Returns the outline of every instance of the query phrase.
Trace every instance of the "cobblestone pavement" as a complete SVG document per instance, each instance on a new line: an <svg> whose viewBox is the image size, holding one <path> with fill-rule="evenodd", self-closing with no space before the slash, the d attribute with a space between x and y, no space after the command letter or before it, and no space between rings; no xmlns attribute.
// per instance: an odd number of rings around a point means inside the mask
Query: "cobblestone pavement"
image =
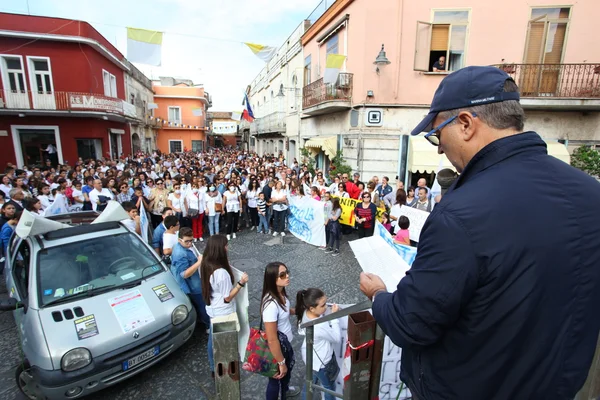
<svg viewBox="0 0 600 400"><path fill-rule="evenodd" d="M280 261L286 264L291 272L291 283L288 293L294 305L296 292L302 288L313 287L322 288L332 302L344 304L355 303L365 299L359 289L359 274L361 270L348 244L348 240L357 239L356 235L343 236L340 257L334 257L313 246L306 244L289 234L285 237L273 237L246 230L237 235L229 244L230 259L233 266L248 273L249 278L250 324L257 324L264 266L270 261ZM202 329L197 329L193 336L184 346L157 365L109 389L100 392L87 398L95 400L114 399L178 399L216 399L215 388L210 376L206 352L207 336ZM0 312L0 352L2 360L0 367L0 400L25 399L15 384L15 368L21 360L18 340L12 313ZM242 371L242 399L260 399L265 397L267 378ZM297 361L293 371L291 385L301 386L305 367L300 354L303 337L296 335L293 341ZM3 276L0 288L0 299L7 296ZM200 243L200 251L204 246Z"/></svg>

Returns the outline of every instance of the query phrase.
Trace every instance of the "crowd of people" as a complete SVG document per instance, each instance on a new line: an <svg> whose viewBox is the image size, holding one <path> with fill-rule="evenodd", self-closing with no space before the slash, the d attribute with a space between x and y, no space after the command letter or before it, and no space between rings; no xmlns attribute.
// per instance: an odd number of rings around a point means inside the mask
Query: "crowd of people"
<svg viewBox="0 0 600 400"><path fill-rule="evenodd" d="M311 171L295 159L289 164L282 156L263 156L231 149L218 149L208 153L148 154L140 153L126 159L78 160L74 167L67 164L53 166L50 159L45 166L30 166L19 169L9 164L0 180L0 240L4 252L24 209L39 216L45 216L60 199L73 210L92 210L101 213L112 199L118 201L129 216L123 223L129 230L142 234L141 213L146 213L150 222L150 244L169 266L180 287L190 298L209 336L208 358L210 367L214 374L214 361L212 355L212 320L235 312L235 296L244 289L249 278L245 273L236 283L228 259L228 244L243 230L265 235L285 236L289 228L290 198L308 196L323 203L326 245L320 249L333 256L339 256L342 233L357 232L360 238L373 235L378 206L385 209L384 222L391 233L408 232L398 210L404 205L430 211L431 196L425 181L420 179L418 188L410 188L405 192L403 183L398 181L394 189L387 178L372 177L365 185L357 172L351 178L345 173L331 177L320 169ZM299 390L288 385L294 363L290 316L296 315L298 323L319 317L326 311L326 295L320 289L310 288L297 293L295 308L291 304L285 289L289 284L289 269L284 264L276 262L267 265L264 276L261 315L272 352L278 361L278 374L269 380L267 399L276 399L280 391L282 397L298 394ZM333 352L333 342L340 339L339 325L334 323L326 326L320 324L315 332L313 365L315 380L334 391L337 364ZM342 209L339 201L344 198L358 199L354 212L355 227L340 224ZM203 241L208 240L201 256L194 243ZM424 190L424 198L414 196L415 190L420 194Z"/></svg>

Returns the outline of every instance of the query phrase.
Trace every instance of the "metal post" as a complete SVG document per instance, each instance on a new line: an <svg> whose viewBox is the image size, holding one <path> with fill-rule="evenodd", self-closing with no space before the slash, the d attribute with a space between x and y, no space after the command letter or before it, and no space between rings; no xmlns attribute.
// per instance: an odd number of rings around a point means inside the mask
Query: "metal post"
<svg viewBox="0 0 600 400"><path fill-rule="evenodd" d="M306 385L307 389L306 394L306 400L312 400L313 396L313 389L312 385L313 375L313 356L314 334L314 325L306 328L306 377Z"/></svg>
<svg viewBox="0 0 600 400"><path fill-rule="evenodd" d="M375 335L375 339L371 372L371 377L370 381L371 385L370 390L370 399L379 399L379 391L381 378L383 349L384 345L385 335L383 331L379 325L376 325Z"/></svg>
<svg viewBox="0 0 600 400"><path fill-rule="evenodd" d="M212 328L213 351L215 366L215 382L217 398L223 400L241 400L240 381L240 368L238 345L238 335L236 321L227 322L215 323Z"/></svg>
<svg viewBox="0 0 600 400"><path fill-rule="evenodd" d="M372 315L367 310L362 312L351 314L348 319L348 340L351 347L351 367L348 381L344 381L344 399L348 400L359 399L369 399L369 393L372 362L373 358L376 323Z"/></svg>

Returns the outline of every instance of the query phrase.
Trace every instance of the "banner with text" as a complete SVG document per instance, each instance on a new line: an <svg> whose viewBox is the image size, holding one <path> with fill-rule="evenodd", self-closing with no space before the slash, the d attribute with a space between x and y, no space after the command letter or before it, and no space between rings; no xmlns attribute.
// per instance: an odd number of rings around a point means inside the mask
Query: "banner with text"
<svg viewBox="0 0 600 400"><path fill-rule="evenodd" d="M313 245L322 247L326 245L325 240L324 209L324 203L306 196L299 197L293 196L289 200L290 204L289 229L293 235L306 242Z"/></svg>
<svg viewBox="0 0 600 400"><path fill-rule="evenodd" d="M342 209L342 213L339 220L341 224L352 226L356 225L355 224L354 217L355 219L354 210L361 201L356 199L348 198L340 198L338 197L340 201L340 205ZM382 214L386 211L385 208L377 208L377 220L381 220Z"/></svg>
<svg viewBox="0 0 600 400"><path fill-rule="evenodd" d="M411 240L418 242L420 237L421 231L430 213L425 211L403 205L400 210L400 216L405 216L409 219L410 223L409 230Z"/></svg>

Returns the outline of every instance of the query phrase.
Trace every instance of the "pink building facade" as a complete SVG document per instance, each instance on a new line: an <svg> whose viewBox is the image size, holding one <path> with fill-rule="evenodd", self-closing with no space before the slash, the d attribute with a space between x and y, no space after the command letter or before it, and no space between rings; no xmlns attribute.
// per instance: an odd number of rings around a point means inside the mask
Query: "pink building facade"
<svg viewBox="0 0 600 400"><path fill-rule="evenodd" d="M300 137L306 141L336 140L346 159L366 180L373 175L401 176L411 181L438 169L440 158L418 138L408 138L408 133L427 112L433 94L442 79L453 70L472 65L496 65L509 73L520 86L522 101L528 115L527 130L535 130L547 141L550 152L567 161L568 150L585 143L600 144L600 46L594 44L595 15L600 11L600 5L594 0L581 0L570 5L558 0L545 0L459 3L454 0L432 0L417 2L378 0L337 0L302 36L304 64L303 115L300 126ZM325 85L322 80L328 54L341 54L347 57L336 84ZM388 63L374 64L383 44ZM445 57L443 72L433 72L433 64Z"/></svg>

